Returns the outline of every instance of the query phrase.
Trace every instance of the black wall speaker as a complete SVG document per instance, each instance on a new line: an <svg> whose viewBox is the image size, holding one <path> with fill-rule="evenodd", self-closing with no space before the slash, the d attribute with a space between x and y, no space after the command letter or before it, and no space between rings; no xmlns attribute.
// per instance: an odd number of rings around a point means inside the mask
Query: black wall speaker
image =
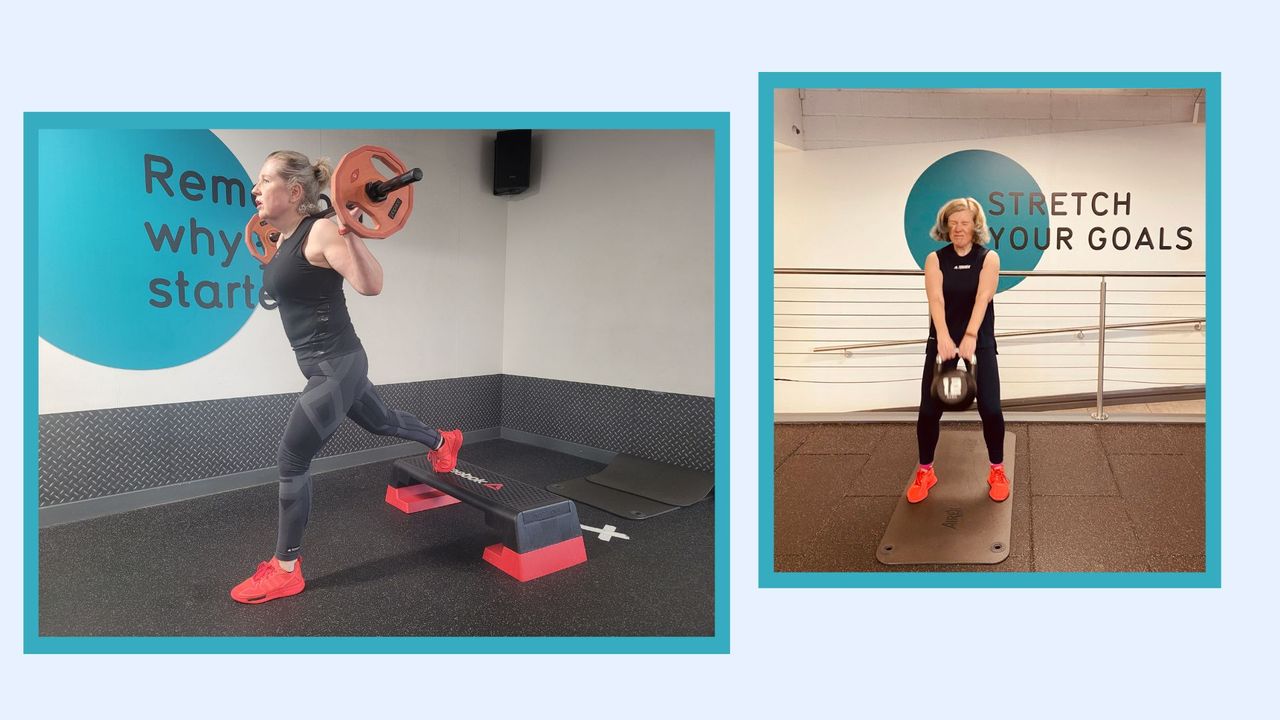
<svg viewBox="0 0 1280 720"><path fill-rule="evenodd" d="M519 194L529 189L530 179L531 147L531 130L510 130L497 132L495 142L493 187L493 195L502 196Z"/></svg>

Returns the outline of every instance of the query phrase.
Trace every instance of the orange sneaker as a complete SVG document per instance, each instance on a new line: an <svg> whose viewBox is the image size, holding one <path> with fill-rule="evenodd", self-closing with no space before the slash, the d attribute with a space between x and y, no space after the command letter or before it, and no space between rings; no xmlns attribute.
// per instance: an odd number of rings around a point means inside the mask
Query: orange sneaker
<svg viewBox="0 0 1280 720"><path fill-rule="evenodd" d="M1002 467L992 467L989 474L988 481L990 486L989 493L990 498L995 501L1001 502L1007 499L1010 493L1009 483Z"/></svg>
<svg viewBox="0 0 1280 720"><path fill-rule="evenodd" d="M441 430L440 434L444 440L440 448L427 453L427 458L431 464L434 471L447 473L452 471L456 465L458 452L463 443L463 435L459 429L447 431Z"/></svg>
<svg viewBox="0 0 1280 720"><path fill-rule="evenodd" d="M908 489L906 497L909 503L918 503L926 499L929 490L939 481L932 468L926 469L918 467L915 478L912 484Z"/></svg>
<svg viewBox="0 0 1280 720"><path fill-rule="evenodd" d="M282 569L277 558L273 556L270 560L260 563L254 574L231 590L231 597L238 602L250 604L259 604L275 599L295 595L303 591L305 585L299 557L293 572L287 572Z"/></svg>

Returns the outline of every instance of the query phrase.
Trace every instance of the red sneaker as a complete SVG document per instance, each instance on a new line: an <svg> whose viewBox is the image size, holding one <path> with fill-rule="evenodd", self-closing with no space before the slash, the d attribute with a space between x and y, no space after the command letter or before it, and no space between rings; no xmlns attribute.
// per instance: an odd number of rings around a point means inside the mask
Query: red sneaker
<svg viewBox="0 0 1280 720"><path fill-rule="evenodd" d="M929 489L937 483L938 479L932 468L926 469L918 467L915 478L912 484L908 489L906 497L909 503L918 503L922 501L927 497Z"/></svg>
<svg viewBox="0 0 1280 720"><path fill-rule="evenodd" d="M992 467L989 474L988 481L990 487L989 492L989 496L993 501L1001 502L1007 499L1010 493L1009 483L1002 467Z"/></svg>
<svg viewBox="0 0 1280 720"><path fill-rule="evenodd" d="M287 572L282 569L277 558L273 556L270 560L260 563L252 576L231 590L231 597L238 602L250 604L259 604L275 599L295 595L303 591L305 585L299 557L293 572Z"/></svg>
<svg viewBox="0 0 1280 720"><path fill-rule="evenodd" d="M435 472L451 472L456 466L458 452L463 443L463 435L459 429L447 431L439 430L443 440L441 448L428 452L427 457Z"/></svg>

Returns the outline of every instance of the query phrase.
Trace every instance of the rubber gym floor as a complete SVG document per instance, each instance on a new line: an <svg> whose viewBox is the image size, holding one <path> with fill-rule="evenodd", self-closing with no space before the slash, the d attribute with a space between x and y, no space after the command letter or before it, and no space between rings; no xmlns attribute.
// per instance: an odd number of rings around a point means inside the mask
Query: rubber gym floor
<svg viewBox="0 0 1280 720"><path fill-rule="evenodd" d="M39 531L39 632L47 636L709 636L714 634L714 503L712 499L643 521L631 521L578 503L580 523L597 528L610 524L631 538L605 541L584 530L588 562L522 584L480 559L484 548L498 540L478 509L462 504L411 514L403 513L383 501L393 460L314 475L312 512L301 557L307 585L302 594L249 607L230 600L229 589L252 573L274 548L277 517L277 486L270 484L48 528ZM527 483L543 486L596 473L604 467L600 463L505 440L492 440L463 447L460 458Z"/></svg>
<svg viewBox="0 0 1280 720"><path fill-rule="evenodd" d="M818 572L907 571L1203 572L1205 568L1205 431L1204 424L1007 423L1006 430L1015 434L1017 451L1010 554L1004 562L993 565L883 565L876 560L876 549L916 464L917 450L914 423L775 424L775 570ZM943 429L979 430L979 423L944 423ZM947 482L946 468L938 467L940 482Z"/></svg>

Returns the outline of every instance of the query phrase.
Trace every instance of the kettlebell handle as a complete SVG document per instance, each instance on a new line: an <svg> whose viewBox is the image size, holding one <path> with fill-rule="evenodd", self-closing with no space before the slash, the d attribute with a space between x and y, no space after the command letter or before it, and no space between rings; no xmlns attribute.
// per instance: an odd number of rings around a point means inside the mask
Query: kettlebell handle
<svg viewBox="0 0 1280 720"><path fill-rule="evenodd" d="M966 362L966 371L972 371L976 363L976 354L974 357L967 359L963 358L959 358L960 360ZM936 364L937 368L941 368L943 362L939 353L936 357Z"/></svg>

